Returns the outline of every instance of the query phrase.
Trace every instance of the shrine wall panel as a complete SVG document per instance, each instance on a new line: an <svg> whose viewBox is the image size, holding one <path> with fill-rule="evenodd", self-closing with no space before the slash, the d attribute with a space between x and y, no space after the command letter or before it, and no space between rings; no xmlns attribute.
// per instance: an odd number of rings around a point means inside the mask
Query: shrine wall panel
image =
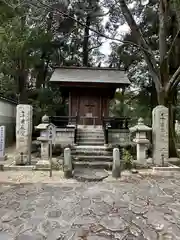
<svg viewBox="0 0 180 240"><path fill-rule="evenodd" d="M15 140L15 133L16 115L16 104L5 100L6 99L0 99L0 126L3 125L6 127L6 147L12 144Z"/></svg>

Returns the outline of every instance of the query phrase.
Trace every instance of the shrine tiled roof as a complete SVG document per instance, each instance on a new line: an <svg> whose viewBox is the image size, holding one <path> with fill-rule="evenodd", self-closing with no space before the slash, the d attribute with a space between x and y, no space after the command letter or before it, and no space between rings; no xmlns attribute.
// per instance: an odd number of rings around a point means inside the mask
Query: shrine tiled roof
<svg viewBox="0 0 180 240"><path fill-rule="evenodd" d="M61 68L56 68L51 77L50 82L64 82L85 83L105 83L112 84L129 85L130 81L129 80L124 72L124 71L112 68L100 68L70 67L59 67Z"/></svg>

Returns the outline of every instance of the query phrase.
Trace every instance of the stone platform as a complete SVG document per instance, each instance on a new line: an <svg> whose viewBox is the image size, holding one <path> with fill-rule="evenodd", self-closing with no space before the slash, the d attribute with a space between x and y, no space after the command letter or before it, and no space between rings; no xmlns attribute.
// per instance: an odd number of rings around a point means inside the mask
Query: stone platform
<svg viewBox="0 0 180 240"><path fill-rule="evenodd" d="M5 240L53 240L57 239L70 240L120 240L124 239L131 240L154 240L167 239L178 240L180 235L180 175L178 174L173 177L143 177L138 175L128 176L119 180L106 182L90 183L78 182L75 180L64 180L55 172L52 179L48 177L48 173L34 172L28 172L24 173L16 172L3 172L0 176L0 211L1 215L0 224L0 239Z"/></svg>

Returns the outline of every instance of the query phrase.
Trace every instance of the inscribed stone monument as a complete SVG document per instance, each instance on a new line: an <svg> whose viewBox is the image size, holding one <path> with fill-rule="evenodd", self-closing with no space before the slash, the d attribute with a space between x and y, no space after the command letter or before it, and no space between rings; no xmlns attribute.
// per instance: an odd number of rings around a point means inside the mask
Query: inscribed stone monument
<svg viewBox="0 0 180 240"><path fill-rule="evenodd" d="M22 154L26 155L30 154L31 149L32 133L32 121L33 109L31 105L22 104L18 104L20 105L17 105L16 120L16 150L20 153L24 153Z"/></svg>
<svg viewBox="0 0 180 240"><path fill-rule="evenodd" d="M5 126L0 126L0 160L4 160L5 154Z"/></svg>
<svg viewBox="0 0 180 240"><path fill-rule="evenodd" d="M163 161L167 161L169 157L169 137L168 118L168 108L160 105L153 109L152 116L152 126L153 140L152 138L153 144L153 160L154 164L161 166L163 165Z"/></svg>

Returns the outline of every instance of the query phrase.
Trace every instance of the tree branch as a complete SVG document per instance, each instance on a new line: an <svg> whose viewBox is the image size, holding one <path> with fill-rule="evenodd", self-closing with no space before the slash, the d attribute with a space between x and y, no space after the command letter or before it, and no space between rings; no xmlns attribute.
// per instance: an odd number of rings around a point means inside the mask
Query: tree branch
<svg viewBox="0 0 180 240"><path fill-rule="evenodd" d="M175 87L177 86L180 81L180 66L179 66L176 71L171 78L166 86L166 90L165 88L167 94Z"/></svg>
<svg viewBox="0 0 180 240"><path fill-rule="evenodd" d="M160 0L159 5L159 44L160 62L160 72L161 82L164 87L168 82L169 80L169 68L167 54L167 31L168 17L169 5L167 0Z"/></svg>
<svg viewBox="0 0 180 240"><path fill-rule="evenodd" d="M167 53L167 57L168 59L172 51L178 36L180 33L180 29L179 29L176 34L172 42L168 52Z"/></svg>
<svg viewBox="0 0 180 240"><path fill-rule="evenodd" d="M145 48L139 44L129 41L124 41L120 39L111 37L94 29L94 28L89 27L89 30L99 35L100 36L110 40L119 42L129 44L134 46L140 49L145 52L151 54L149 55L153 56L153 54L151 50L150 52L148 48ZM86 27L86 24L81 22L81 21L71 16L67 13L64 12L53 6L54 7L47 5L49 4L46 4L39 0L38 2L43 6L52 10L54 10L58 12L65 17L69 17L68 18L73 20L75 22L84 27ZM33 3L32 2L32 1L28 3L31 5L37 7L37 4Z"/></svg>
<svg viewBox="0 0 180 240"><path fill-rule="evenodd" d="M137 25L133 17L124 0L119 0L119 2L121 9L123 15L130 28L133 33L135 37L137 42L141 47L142 52L146 61L151 74L157 90L161 89L162 88L162 84L161 84L159 75L159 71L156 64L156 61L153 55L152 51L145 40L142 34L140 29Z"/></svg>
<svg viewBox="0 0 180 240"><path fill-rule="evenodd" d="M92 51L94 49L101 47L103 43L102 42L97 45L88 49L88 52Z"/></svg>

